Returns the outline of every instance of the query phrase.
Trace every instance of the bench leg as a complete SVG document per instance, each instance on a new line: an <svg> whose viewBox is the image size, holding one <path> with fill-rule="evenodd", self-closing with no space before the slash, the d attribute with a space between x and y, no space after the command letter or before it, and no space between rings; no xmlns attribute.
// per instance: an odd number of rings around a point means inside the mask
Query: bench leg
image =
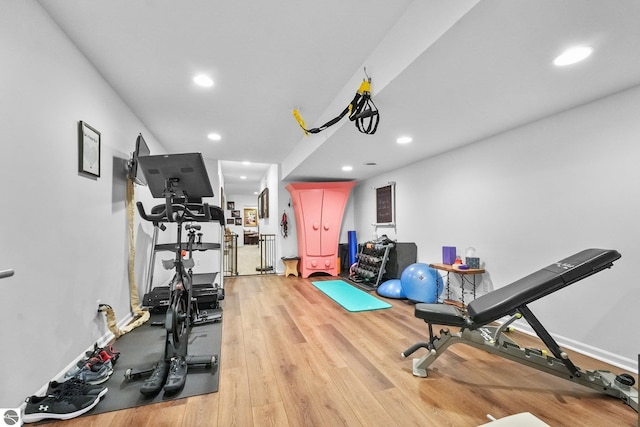
<svg viewBox="0 0 640 427"><path fill-rule="evenodd" d="M565 352L561 358L555 357L542 350L529 348L523 348L502 333L506 325L501 327L487 326L473 330L466 329L452 335L448 330L441 331L441 336L436 336L429 342L416 344L401 354L405 358L420 348L425 348L429 350L425 355L420 358L413 359L413 375L419 377L427 377L427 369L451 344L462 343L553 375L601 392L620 399L636 411L638 411L638 391L628 375L615 375L610 372L601 370L589 371L578 371L578 375L573 375L570 368L574 366Z"/></svg>
<svg viewBox="0 0 640 427"><path fill-rule="evenodd" d="M425 348L429 350L425 355L420 358L413 359L413 375L419 377L427 377L427 367L431 365L450 345L460 341L461 337L459 333L451 334L448 329L441 330L441 336L436 336L432 335L431 340L428 342L417 343L402 353L402 357L407 357L420 348Z"/></svg>

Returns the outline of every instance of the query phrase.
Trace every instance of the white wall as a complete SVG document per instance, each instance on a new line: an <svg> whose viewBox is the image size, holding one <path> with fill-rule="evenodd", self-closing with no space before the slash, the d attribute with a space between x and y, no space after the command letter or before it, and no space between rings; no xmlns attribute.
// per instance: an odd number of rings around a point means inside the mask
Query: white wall
<svg viewBox="0 0 640 427"><path fill-rule="evenodd" d="M112 305L119 322L130 316L128 269L129 248L125 202L126 176L125 166L138 133L142 132L153 154L163 154L165 150L35 1L1 1L0 13L0 91L2 98L0 105L0 178L4 191L0 220L0 269L14 268L15 276L0 280L3 293L3 308L0 312L0 340L4 345L0 357L0 407L16 406L63 370L95 341L108 335L104 315L97 312L97 300ZM77 122L82 119L101 132L101 176L96 179L78 174ZM139 288L145 282L152 227L135 215L135 272ZM149 207L157 203L145 187L135 187L136 198ZM217 171L209 170L210 177L216 177ZM213 180L214 191L220 180Z"/></svg>
<svg viewBox="0 0 640 427"><path fill-rule="evenodd" d="M97 300L113 305L119 320L130 314L127 270L128 248L124 166L138 133L142 132L155 155L165 150L34 1L12 1L0 3L0 92L3 98L0 108L0 176L4 192L0 220L0 269L14 268L15 276L0 280L3 291L0 336L4 350L0 356L0 379L11 387L0 387L0 406L16 406L107 332L102 314L97 313ZM634 305L640 298L640 291L634 282L635 260L640 258L635 221L639 212L637 193L640 177L636 163L640 154L639 87L628 91L359 184L352 193L343 222L340 242L346 242L346 231L356 228L360 242L369 239L374 231L373 186L397 181L398 231L384 230L394 239L417 242L421 262L439 261L442 245L474 246L485 265L489 288L501 286L586 247L615 248L624 256L614 267L538 301L531 306L546 327L563 341L618 363L635 367L640 337ZM101 177L93 180L77 173L77 122L83 119L102 133ZM283 210L289 214L289 237L277 245L282 255L296 255L295 220L284 185L277 183L279 197L273 197L267 227L278 227ZM151 225L140 222L136 214L135 239L137 258L135 269L139 284L143 283L151 236ZM137 187L135 195L147 205L157 204L144 187ZM209 170L212 179L218 171Z"/></svg>
<svg viewBox="0 0 640 427"><path fill-rule="evenodd" d="M0 156L0 179L4 184L3 208L0 212L0 226L3 242L0 246L0 262L3 268L15 268L15 276L0 283L4 290L3 308L0 312L0 341L13 344L0 355L0 375L7 386L0 389L0 406L17 405L66 365L104 332L102 315L97 313L97 300L111 304L118 315L128 313L127 248L127 225L125 211L125 165L138 132L143 132L153 152L161 150L155 140L35 2L3 2L0 19L0 88L4 100L0 104L2 152ZM77 171L78 158L77 121L83 119L102 133L101 177L96 179L80 176ZM137 228L142 240L148 239L140 224Z"/></svg>
<svg viewBox="0 0 640 427"><path fill-rule="evenodd" d="M640 173L636 162L640 156L640 124L637 113L640 107L640 86L626 91L413 165L360 183L354 191L354 209L359 236L371 236L375 219L375 187L396 180L397 229L378 229L395 240L417 242L419 263L442 262L441 246L456 246L462 256L467 247L474 247L488 272L480 286L480 291L498 288L585 248L594 247L618 250L623 256L613 267L533 303L530 307L549 331L563 344L636 371L640 339L636 306L640 298L640 289L635 282L635 265L640 256L638 232Z"/></svg>
<svg viewBox="0 0 640 427"><path fill-rule="evenodd" d="M286 188L287 182L280 181L278 184L279 201L278 206L278 224L281 223L283 214L286 214L287 218L287 237L285 238L282 234L282 228L280 228L280 232L282 239L281 244L283 256L287 257L298 256L298 251L296 231L296 224L291 195Z"/></svg>

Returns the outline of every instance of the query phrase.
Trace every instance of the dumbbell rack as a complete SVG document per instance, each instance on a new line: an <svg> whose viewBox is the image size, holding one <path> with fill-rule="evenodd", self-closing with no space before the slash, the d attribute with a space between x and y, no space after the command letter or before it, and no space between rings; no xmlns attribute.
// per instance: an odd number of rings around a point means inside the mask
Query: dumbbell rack
<svg viewBox="0 0 640 427"><path fill-rule="evenodd" d="M389 258L389 254L395 244L383 244L372 242L368 242L360 246L359 251L356 255L357 262L353 272L354 274L352 278L357 285L368 290L373 290L378 287L386 270L385 271L386 264Z"/></svg>

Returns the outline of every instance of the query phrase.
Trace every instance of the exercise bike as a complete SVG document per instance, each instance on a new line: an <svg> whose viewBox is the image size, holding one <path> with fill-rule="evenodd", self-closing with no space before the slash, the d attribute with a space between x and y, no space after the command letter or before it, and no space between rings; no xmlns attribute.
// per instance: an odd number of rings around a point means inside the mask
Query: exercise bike
<svg viewBox="0 0 640 427"><path fill-rule="evenodd" d="M156 395L163 388L166 394L178 393L185 385L188 367L214 368L218 363L218 355L206 355L196 356L188 354L189 335L192 326L221 320L221 314L211 316L199 312L197 302L193 295L193 268L195 264L193 253L197 232L202 228L197 222L208 222L212 220L212 208L206 203L200 203L199 198L213 195L201 155L173 155L140 157L139 162L143 169L153 195L162 195L166 203L152 207L150 214L146 212L141 202L136 204L141 217L159 227L164 227L164 223L171 222L176 224L177 235L173 259L161 261L165 269L176 269L169 286L169 295L164 322L152 323L157 326L164 326L166 333L163 359L149 369L126 369L125 378L130 379L148 376L139 391L146 396ZM185 249L182 242L183 225L187 231L188 237ZM160 184L149 177L165 174Z"/></svg>

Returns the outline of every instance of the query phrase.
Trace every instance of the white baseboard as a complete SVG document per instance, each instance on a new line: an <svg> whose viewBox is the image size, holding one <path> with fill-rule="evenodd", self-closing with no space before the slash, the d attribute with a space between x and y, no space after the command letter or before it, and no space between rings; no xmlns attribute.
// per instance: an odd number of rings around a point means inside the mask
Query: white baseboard
<svg viewBox="0 0 640 427"><path fill-rule="evenodd" d="M597 348L584 343L554 334L552 334L553 337L560 346L587 356L622 369L628 372L638 374L638 361L621 356L602 349ZM528 323L515 321L513 325L515 329L528 335L538 336Z"/></svg>
<svg viewBox="0 0 640 427"><path fill-rule="evenodd" d="M86 357L86 352L93 351L94 347L94 343L91 343L89 346L61 371L56 376L50 380L37 391L33 394L37 396L42 396L47 390L51 380L61 381L66 373L74 367L81 360ZM99 347L103 347L113 340L114 336L112 332L109 331L95 341ZM131 311L127 316L120 321L117 325L120 329L130 323L134 317Z"/></svg>

